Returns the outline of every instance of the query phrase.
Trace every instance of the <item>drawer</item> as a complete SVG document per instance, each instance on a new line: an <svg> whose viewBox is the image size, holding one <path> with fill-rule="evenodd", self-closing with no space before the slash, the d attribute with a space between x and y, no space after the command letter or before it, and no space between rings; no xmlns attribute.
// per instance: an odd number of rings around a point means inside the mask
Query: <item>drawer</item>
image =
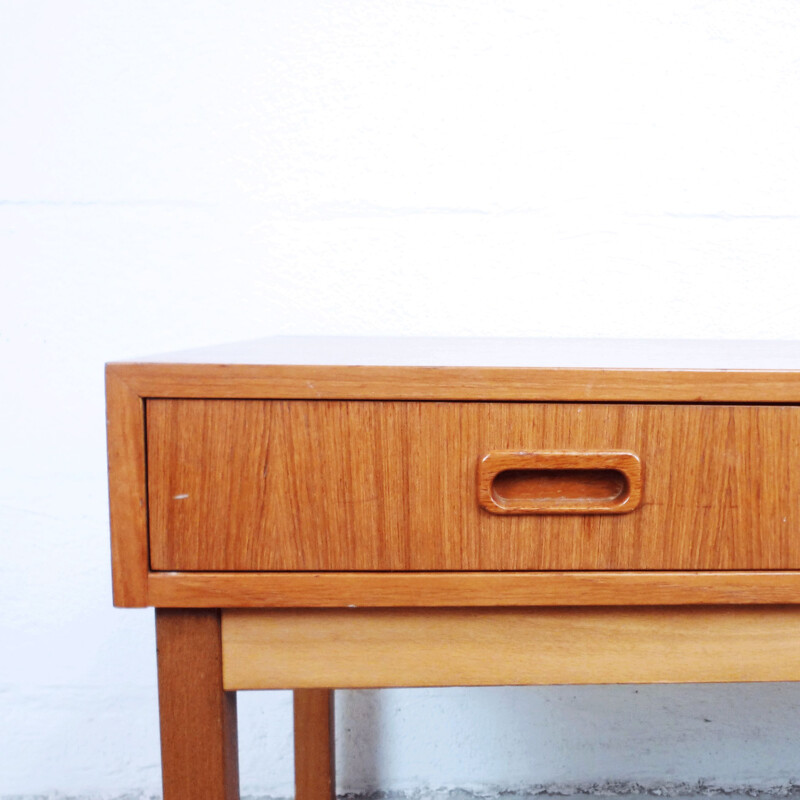
<svg viewBox="0 0 800 800"><path fill-rule="evenodd" d="M699 570L800 568L800 471L793 467L800 440L800 408L792 406L493 402L148 399L146 403L147 470L150 564L152 570L211 571ZM478 473L484 455L500 451L524 452L571 451L582 453L625 451L639 456L642 480L639 505L628 513L590 513L592 506L569 513L492 513L480 504ZM590 475L586 494L606 491L602 471L594 488Z"/></svg>

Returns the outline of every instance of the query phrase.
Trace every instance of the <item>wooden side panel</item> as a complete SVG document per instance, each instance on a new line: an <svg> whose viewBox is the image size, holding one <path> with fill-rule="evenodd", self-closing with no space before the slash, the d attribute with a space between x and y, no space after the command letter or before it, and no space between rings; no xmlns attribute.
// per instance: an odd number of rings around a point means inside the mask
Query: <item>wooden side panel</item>
<svg viewBox="0 0 800 800"><path fill-rule="evenodd" d="M215 610L170 610L157 610L157 635L163 790L164 800L239 800L236 701L235 693L223 691L222 678L220 612Z"/></svg>
<svg viewBox="0 0 800 800"><path fill-rule="evenodd" d="M326 689L302 689L294 691L294 747L295 769L295 800L335 800L334 691Z"/></svg>
<svg viewBox="0 0 800 800"><path fill-rule="evenodd" d="M134 607L147 605L148 555L144 401L124 379L121 368L109 365L106 372L108 458L112 564L114 605Z"/></svg>
<svg viewBox="0 0 800 800"><path fill-rule="evenodd" d="M223 611L224 682L227 689L247 689L332 686L343 687L704 682L793 681L800 679L800 608L788 607L676 608L448 609L280 610Z"/></svg>
<svg viewBox="0 0 800 800"><path fill-rule="evenodd" d="M800 471L793 467L800 440L800 407L764 406L278 401L150 400L147 405L152 567L157 570L666 570L792 569L800 567ZM477 497L477 466L484 454L496 450L630 451L641 458L643 481L641 506L625 515L499 516L480 509Z"/></svg>

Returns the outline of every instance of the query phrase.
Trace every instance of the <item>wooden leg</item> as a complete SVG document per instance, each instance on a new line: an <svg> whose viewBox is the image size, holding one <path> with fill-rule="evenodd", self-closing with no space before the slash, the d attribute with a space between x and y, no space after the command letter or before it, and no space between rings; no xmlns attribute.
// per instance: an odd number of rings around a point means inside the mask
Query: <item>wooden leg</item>
<svg viewBox="0 0 800 800"><path fill-rule="evenodd" d="M158 609L156 613L163 794L165 800L239 800L236 712L236 692L225 692L222 687L222 668L219 611L213 610Z"/></svg>
<svg viewBox="0 0 800 800"><path fill-rule="evenodd" d="M330 800L335 797L334 696L333 690L323 689L294 690L295 790L295 800Z"/></svg>

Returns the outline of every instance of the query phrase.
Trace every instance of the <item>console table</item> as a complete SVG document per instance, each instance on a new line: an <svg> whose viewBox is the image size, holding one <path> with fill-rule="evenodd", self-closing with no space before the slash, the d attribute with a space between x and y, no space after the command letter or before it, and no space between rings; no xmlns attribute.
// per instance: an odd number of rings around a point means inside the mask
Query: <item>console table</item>
<svg viewBox="0 0 800 800"><path fill-rule="evenodd" d="M784 681L800 678L800 345L794 343L279 338L106 366L114 604L156 608L164 800L233 800L238 797L236 690L294 688L296 788L299 800L329 798L334 790L332 689L350 687L648 682Z"/></svg>

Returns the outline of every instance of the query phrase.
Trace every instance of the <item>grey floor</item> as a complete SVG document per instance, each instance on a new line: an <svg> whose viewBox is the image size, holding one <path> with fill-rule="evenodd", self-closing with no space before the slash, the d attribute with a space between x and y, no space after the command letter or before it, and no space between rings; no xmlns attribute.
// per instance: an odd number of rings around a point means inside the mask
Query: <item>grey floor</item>
<svg viewBox="0 0 800 800"><path fill-rule="evenodd" d="M778 787L772 790L730 791L714 788L703 788L699 791L688 792L682 786L667 786L653 787L646 791L632 791L631 787L619 786L616 791L609 791L608 787L584 787L581 791L561 793L534 789L527 791L476 792L460 789L438 790L423 790L411 792L380 792L368 794L339 795L340 800L586 800L590 797L598 800L622 798L629 800L649 800L653 798L667 798L671 800L705 800L716 797L726 800L752 800L778 798L800 798L800 786ZM162 800L160 795L148 793L66 795L56 792L36 795L2 795L0 800ZM241 800L293 800L293 798L281 798L263 795L242 795Z"/></svg>

